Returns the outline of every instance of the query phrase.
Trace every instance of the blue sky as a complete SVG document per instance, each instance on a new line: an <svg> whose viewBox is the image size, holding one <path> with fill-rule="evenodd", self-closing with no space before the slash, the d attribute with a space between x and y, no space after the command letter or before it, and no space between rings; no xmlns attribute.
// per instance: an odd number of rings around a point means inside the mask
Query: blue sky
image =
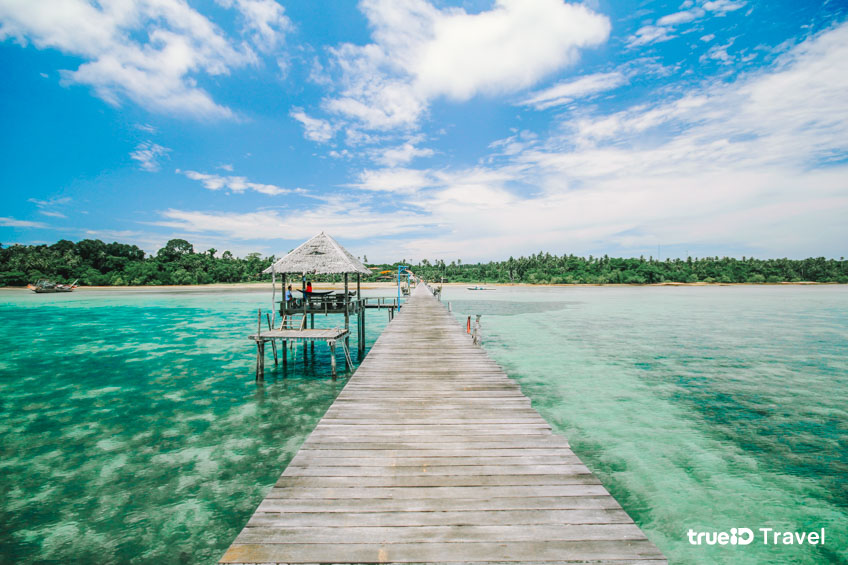
<svg viewBox="0 0 848 565"><path fill-rule="evenodd" d="M0 116L3 126L0 178L0 240L4 245L94 238L134 243L152 253L174 236L190 240L197 248L281 254L321 230L370 260L462 259L467 262L538 252L675 257L717 255L772 257L843 256L848 238L848 7L845 2L722 0L564 3L560 0L434 1L112 0L0 0Z"/></svg>

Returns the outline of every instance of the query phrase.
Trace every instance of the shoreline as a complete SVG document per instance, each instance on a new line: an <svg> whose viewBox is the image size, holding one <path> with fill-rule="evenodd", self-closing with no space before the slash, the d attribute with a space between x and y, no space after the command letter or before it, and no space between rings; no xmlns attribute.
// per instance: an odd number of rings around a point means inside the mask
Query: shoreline
<svg viewBox="0 0 848 565"><path fill-rule="evenodd" d="M713 287L734 286L769 287L790 286L845 286L847 283L804 281L795 282L761 283L746 283L695 282L691 283L669 282L642 284L628 284L610 283L606 284L588 283L556 284L456 282L446 282L441 285L447 287L483 286L488 287L551 287L555 288L588 287L610 287L614 288L635 287ZM73 292L110 291L167 290L171 291L214 290L271 290L272 286L270 282L257 282L253 283L216 283L200 285L152 285L100 286L79 286ZM367 290L397 288L397 283L380 281L361 283L361 290ZM323 283L319 282L314 285L316 290L329 289L344 289L344 283ZM0 291L28 291L28 287L16 286L0 287ZM349 284L349 290L355 290L355 284Z"/></svg>

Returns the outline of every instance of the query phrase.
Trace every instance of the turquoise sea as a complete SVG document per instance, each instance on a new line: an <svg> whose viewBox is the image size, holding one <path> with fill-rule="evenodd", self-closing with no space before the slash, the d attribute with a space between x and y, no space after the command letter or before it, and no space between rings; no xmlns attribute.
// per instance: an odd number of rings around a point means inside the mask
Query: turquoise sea
<svg viewBox="0 0 848 565"><path fill-rule="evenodd" d="M462 322L467 315L482 314L484 346L520 384L527 395L673 563L848 563L848 287L745 286L731 287L503 288L487 293L446 286L443 299ZM256 308L269 308L269 292L254 290L149 289L129 291L79 291L69 295L40 295L0 289L0 563L215 563L347 380L330 380L327 347L317 344L314 357L299 347L286 375L266 360L266 382L260 387L254 381L255 348L243 338L256 327ZM747 546L691 546L686 531L726 531L734 527L827 532L825 546L764 546L759 538ZM368 311L368 346L387 323L386 312ZM338 325L339 317L316 317L316 325Z"/></svg>
<svg viewBox="0 0 848 565"><path fill-rule="evenodd" d="M255 346L245 338L256 331L257 309L270 310L270 291L141 290L79 291L64 295L36 295L27 291L0 290L0 507L0 563L216 563L347 381L343 378L331 380L328 348L321 343L305 359L302 346L293 352L287 372L274 371L270 348L267 352L265 386L255 385ZM370 346L389 320L386 312L369 311L366 327ZM343 325L341 316L315 316L316 327ZM351 343L355 358L355 331Z"/></svg>
<svg viewBox="0 0 848 565"><path fill-rule="evenodd" d="M468 314L482 314L484 348L517 380L543 416L571 442L573 449L673 563L784 564L848 563L848 286L730 286L726 287L648 287L500 288L494 292L447 288L443 298L464 323ZM744 526L758 536L747 546L690 546L687 531L718 532ZM827 530L824 546L763 544L760 528L801 532Z"/></svg>

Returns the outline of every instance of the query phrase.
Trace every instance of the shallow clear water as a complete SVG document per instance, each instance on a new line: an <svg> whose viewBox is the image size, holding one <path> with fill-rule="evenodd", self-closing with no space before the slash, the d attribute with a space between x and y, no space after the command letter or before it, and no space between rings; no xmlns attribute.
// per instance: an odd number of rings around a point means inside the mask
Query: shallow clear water
<svg viewBox="0 0 848 565"><path fill-rule="evenodd" d="M570 441L576 452L673 563L848 563L848 289L844 286L814 287L768 287L504 288L484 293L446 286L443 298L464 323L465 315L482 314L484 346L520 385L543 416ZM691 546L687 531L728 531L734 527L750 527L758 536L749 546ZM825 546L779 546L762 544L760 527L796 531L826 530Z"/></svg>
<svg viewBox="0 0 848 565"><path fill-rule="evenodd" d="M445 288L456 315L483 314L484 343L551 422L673 563L845 563L848 544L848 291L847 287L501 288L490 293ZM321 344L305 364L301 348L286 377L267 360L265 386L254 383L254 348L244 337L255 329L257 308L268 308L268 293L251 291L154 291L42 295L0 290L0 526L0 563L215 563L346 382L330 380L327 349ZM686 530L728 530L733 527L810 530L828 528L825 547L739 546L689 546ZM368 311L368 345L386 324L386 312ZM315 325L338 325L339 317L318 317Z"/></svg>
<svg viewBox="0 0 848 565"><path fill-rule="evenodd" d="M214 563L228 546L347 380L331 380L327 347L320 343L305 363L302 346L284 378L282 368L275 370L268 350L265 386L257 386L254 379L255 347L245 337L256 330L256 308L270 308L269 292L243 291L205 292L194 291L78 292L67 295L45 295L0 290L0 507L0 563ZM386 312L367 311L368 347L387 323ZM341 316L316 316L316 326L343 325ZM351 343L355 363L355 331Z"/></svg>

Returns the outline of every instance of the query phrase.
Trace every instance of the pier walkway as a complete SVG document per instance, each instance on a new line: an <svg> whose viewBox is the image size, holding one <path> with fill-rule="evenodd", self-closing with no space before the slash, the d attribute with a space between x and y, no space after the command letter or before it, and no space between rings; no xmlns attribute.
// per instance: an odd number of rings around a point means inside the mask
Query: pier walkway
<svg viewBox="0 0 848 565"><path fill-rule="evenodd" d="M224 556L220 563L565 563L569 562L664 563L665 558L568 447L567 440L554 434L516 385L471 339L447 310L421 284L388 327Z"/></svg>

